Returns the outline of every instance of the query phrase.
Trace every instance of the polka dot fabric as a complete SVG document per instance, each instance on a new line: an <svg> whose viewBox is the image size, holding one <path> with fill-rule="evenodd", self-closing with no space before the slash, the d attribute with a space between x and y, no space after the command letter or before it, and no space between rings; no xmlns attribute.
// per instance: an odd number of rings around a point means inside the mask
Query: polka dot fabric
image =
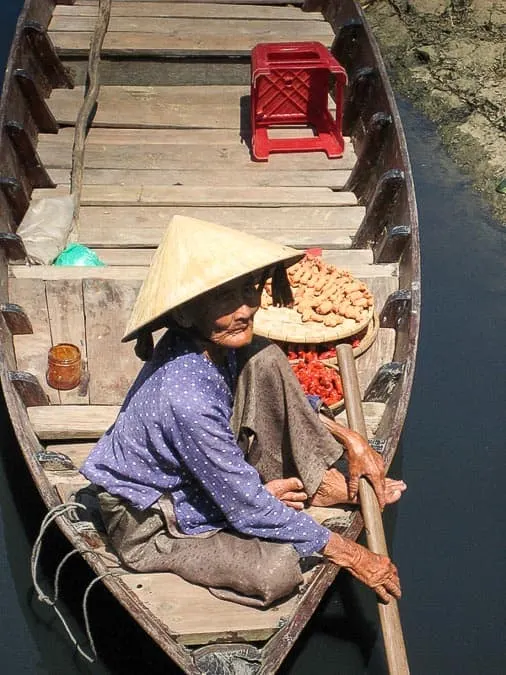
<svg viewBox="0 0 506 675"><path fill-rule="evenodd" d="M136 508L143 510L154 504L162 494L170 494L179 528L184 534L197 534L216 529L228 528L243 534L278 542L292 543L302 557L323 549L328 540L329 531L319 525L310 517L286 506L271 495L262 484L257 470L247 462L234 437L230 424L237 376L236 371L235 352L231 349L226 367L218 367L197 350L187 338L167 333L157 345L153 359L145 364L129 392L115 423L98 442L82 468L85 477L114 495L124 498Z"/></svg>

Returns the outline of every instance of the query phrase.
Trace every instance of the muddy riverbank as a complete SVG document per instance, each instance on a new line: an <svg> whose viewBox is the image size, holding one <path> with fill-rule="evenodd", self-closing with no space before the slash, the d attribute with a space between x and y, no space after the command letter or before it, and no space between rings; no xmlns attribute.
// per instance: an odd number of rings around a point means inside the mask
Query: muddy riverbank
<svg viewBox="0 0 506 675"><path fill-rule="evenodd" d="M437 124L442 138L453 158L472 179L476 187L491 206L497 219L506 226L506 195L497 192L497 186L506 176L506 0L363 0L362 4L368 20L379 43L396 92L405 97Z"/></svg>

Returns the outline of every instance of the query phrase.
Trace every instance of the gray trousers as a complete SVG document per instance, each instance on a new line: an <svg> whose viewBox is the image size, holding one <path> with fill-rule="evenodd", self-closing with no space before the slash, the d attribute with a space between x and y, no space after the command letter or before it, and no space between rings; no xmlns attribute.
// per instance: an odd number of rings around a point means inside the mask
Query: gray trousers
<svg viewBox="0 0 506 675"><path fill-rule="evenodd" d="M194 536L185 535L178 530L170 498L165 496L147 510L141 511L130 506L127 502L104 491L98 494L101 511L110 541L123 564L135 571L144 572L166 571L176 573L190 582L206 586L217 596L262 608L296 590L302 580L298 554L291 544L276 543L245 536L233 531L221 530ZM277 346L261 338L255 338L252 344L239 352L239 375L231 424L248 462L257 469L264 483L274 479L296 476L300 478L308 495L312 496L320 485L324 472L342 456L342 448L325 428L308 402L285 356Z"/></svg>

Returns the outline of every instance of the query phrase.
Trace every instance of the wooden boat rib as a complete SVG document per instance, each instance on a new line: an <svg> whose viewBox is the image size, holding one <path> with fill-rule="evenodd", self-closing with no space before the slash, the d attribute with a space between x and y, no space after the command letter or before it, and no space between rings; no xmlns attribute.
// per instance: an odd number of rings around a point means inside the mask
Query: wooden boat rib
<svg viewBox="0 0 506 675"><path fill-rule="evenodd" d="M377 339L357 360L368 432L389 465L396 451L407 410L414 372L420 309L420 271L417 214L410 166L401 123L379 51L358 5L351 0L268 1L202 2L113 2L111 19L102 49L101 84L97 106L86 141L80 210L79 241L96 251L107 267L59 267L27 264L26 251L17 229L32 200L70 193L74 128L83 98L88 51L99 0L25 0L11 51L0 106L0 198L1 224L0 373L5 400L24 457L48 510L57 506L86 483L77 470L95 441L112 423L128 387L140 367L130 347L119 342L134 299L169 217L177 213L219 222L301 248L322 247L324 259L349 269L373 290L380 323ZM225 602L171 574L133 574L121 569L100 538L89 538L65 515L57 523L73 547L78 549L97 575L106 575L102 581L168 655L187 673L226 672L248 665L248 672L275 673L339 570L320 564L307 573L302 592L269 610L262 611ZM329 161L321 152L271 156L266 163L251 162L249 147L249 55L256 42L323 41L348 72L343 125L347 146L343 158ZM88 367L88 391L58 392L47 385L45 376L48 347L62 341L79 344ZM355 539L363 526L359 513L335 509L333 526Z"/></svg>

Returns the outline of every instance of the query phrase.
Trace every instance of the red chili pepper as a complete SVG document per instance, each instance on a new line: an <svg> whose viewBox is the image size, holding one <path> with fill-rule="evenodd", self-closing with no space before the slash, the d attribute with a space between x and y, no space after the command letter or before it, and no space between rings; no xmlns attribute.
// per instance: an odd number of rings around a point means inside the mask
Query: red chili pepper
<svg viewBox="0 0 506 675"><path fill-rule="evenodd" d="M332 405L338 402L343 398L343 394L341 380L339 374L334 370L325 366L322 362L318 360L314 357L315 352L305 352L304 358L296 363L292 364L292 368L298 379L305 394L311 394L319 396L325 404Z"/></svg>

